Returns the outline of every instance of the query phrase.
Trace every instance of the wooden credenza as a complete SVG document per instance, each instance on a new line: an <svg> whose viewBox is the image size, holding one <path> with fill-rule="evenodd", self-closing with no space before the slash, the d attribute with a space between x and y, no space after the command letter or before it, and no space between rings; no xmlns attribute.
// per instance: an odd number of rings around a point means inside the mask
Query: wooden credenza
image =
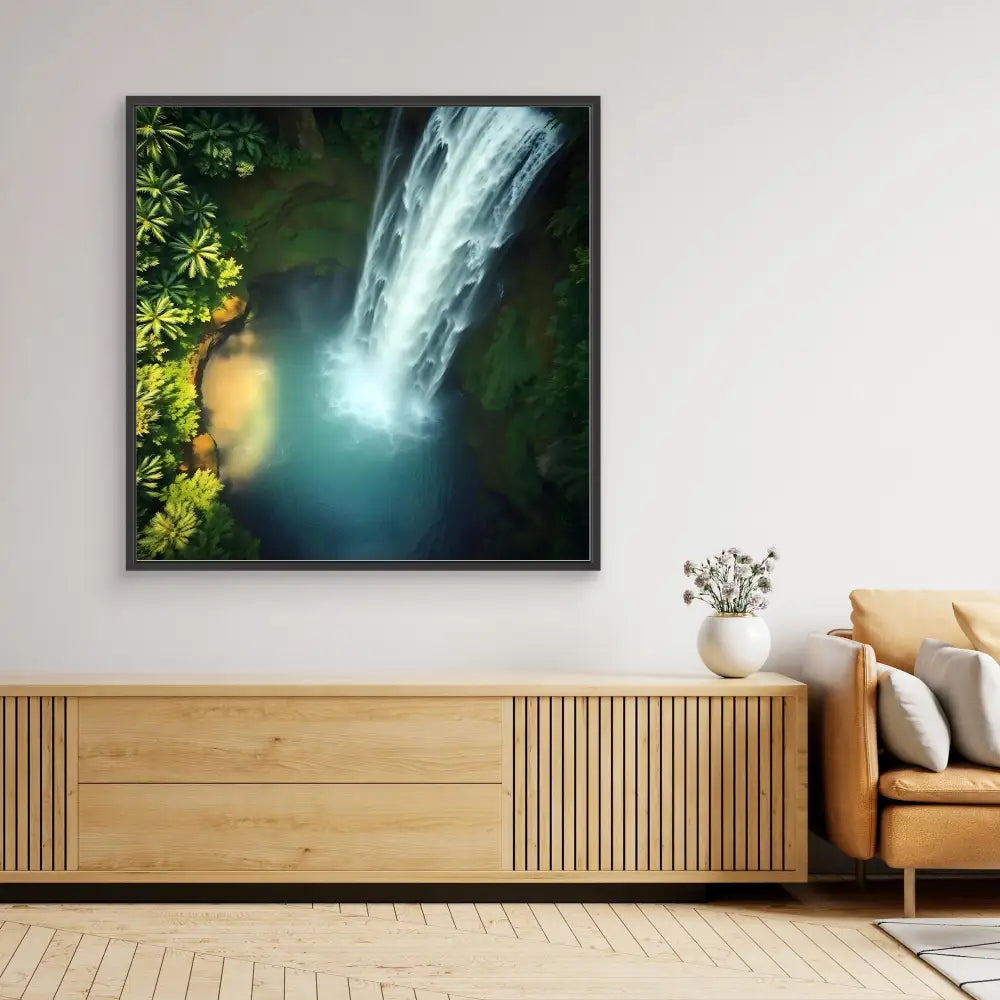
<svg viewBox="0 0 1000 1000"><path fill-rule="evenodd" d="M563 677L427 683L121 679L0 680L2 718L2 840L0 882L638 882L803 881L806 877L806 688L779 675L760 674L742 681L684 677Z"/></svg>

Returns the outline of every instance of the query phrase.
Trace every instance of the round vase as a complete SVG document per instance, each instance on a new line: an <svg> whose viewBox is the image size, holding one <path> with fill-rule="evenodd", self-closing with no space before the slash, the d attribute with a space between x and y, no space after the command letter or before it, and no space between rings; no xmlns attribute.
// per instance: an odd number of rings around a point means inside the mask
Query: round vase
<svg viewBox="0 0 1000 1000"><path fill-rule="evenodd" d="M752 614L717 614L708 617L703 621L698 634L697 646L700 657L706 666L717 675L728 678L743 678L757 671L766 663L770 650L770 634L766 621Z"/></svg>

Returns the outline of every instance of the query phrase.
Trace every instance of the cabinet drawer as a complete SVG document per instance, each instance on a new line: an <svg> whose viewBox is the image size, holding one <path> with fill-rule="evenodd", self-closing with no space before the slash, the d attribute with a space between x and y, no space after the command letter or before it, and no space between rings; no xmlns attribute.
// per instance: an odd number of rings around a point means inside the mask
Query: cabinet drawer
<svg viewBox="0 0 1000 1000"><path fill-rule="evenodd" d="M501 791L496 785L328 785L92 784L79 786L80 869L95 871L400 871L497 870L500 866Z"/></svg>
<svg viewBox="0 0 1000 1000"><path fill-rule="evenodd" d="M213 698L209 697L103 697L79 699L79 763L80 782L259 782L420 782L499 783L501 779L500 698L286 697Z"/></svg>

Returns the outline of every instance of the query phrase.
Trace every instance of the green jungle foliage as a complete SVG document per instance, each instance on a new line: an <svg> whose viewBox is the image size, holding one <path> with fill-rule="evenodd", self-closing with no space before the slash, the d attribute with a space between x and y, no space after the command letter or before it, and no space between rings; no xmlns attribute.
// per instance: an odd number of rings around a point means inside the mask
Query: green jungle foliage
<svg viewBox="0 0 1000 1000"><path fill-rule="evenodd" d="M302 164L305 154L272 135L262 118L251 109L192 109L141 107L136 111L136 460L137 554L142 558L187 559L248 559L258 557L259 543L239 525L221 498L223 484L214 473L200 469L189 475L182 468L186 448L198 432L201 418L193 375L192 353L204 335L213 310L240 281L243 268L236 258L247 245L241 222L224 217L212 193L220 180L249 177L259 165L291 169Z"/></svg>
<svg viewBox="0 0 1000 1000"><path fill-rule="evenodd" d="M475 397L484 414L469 435L470 445L480 458L489 488L506 497L512 510L494 523L487 545L491 555L525 550L531 558L576 559L587 550L590 523L590 296L589 171L586 144L580 140L569 149L566 177L549 202L548 217L531 236L528 253L548 242L550 248L520 270L502 307L468 342L456 361L461 386Z"/></svg>
<svg viewBox="0 0 1000 1000"><path fill-rule="evenodd" d="M341 109L340 118L340 129L357 148L363 161L371 167L377 167L381 157L383 143L391 112L389 108L348 108Z"/></svg>

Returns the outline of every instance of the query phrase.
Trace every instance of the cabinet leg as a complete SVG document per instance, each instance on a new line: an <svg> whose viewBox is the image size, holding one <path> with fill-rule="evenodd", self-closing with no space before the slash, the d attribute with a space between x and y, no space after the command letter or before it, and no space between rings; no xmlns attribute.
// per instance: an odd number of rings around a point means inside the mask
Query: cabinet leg
<svg viewBox="0 0 1000 1000"><path fill-rule="evenodd" d="M903 871L903 897L904 901L903 905L905 918L914 918L916 915L916 869L912 868L905 868Z"/></svg>
<svg viewBox="0 0 1000 1000"><path fill-rule="evenodd" d="M857 886L862 890L867 888L867 862L863 859L857 859L855 862L855 875Z"/></svg>

